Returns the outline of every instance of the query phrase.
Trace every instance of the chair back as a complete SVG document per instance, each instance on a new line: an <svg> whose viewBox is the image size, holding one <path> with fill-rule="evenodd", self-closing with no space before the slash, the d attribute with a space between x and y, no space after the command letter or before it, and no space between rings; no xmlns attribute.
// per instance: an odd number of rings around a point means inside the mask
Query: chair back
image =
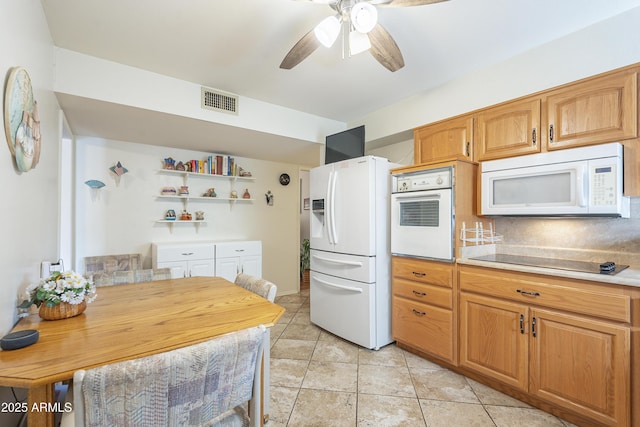
<svg viewBox="0 0 640 427"><path fill-rule="evenodd" d="M158 269L144 269L124 271L115 271L111 273L97 273L92 276L92 280L97 287L124 284L146 282L150 281L171 279L171 268L160 268Z"/></svg>
<svg viewBox="0 0 640 427"><path fill-rule="evenodd" d="M112 364L88 370L77 371L74 375L74 407L76 427L139 425L158 426L247 425L254 427L260 426L260 410L261 362L266 329L263 325L220 336L210 341L142 358ZM249 415L243 406L249 401Z"/></svg>
<svg viewBox="0 0 640 427"><path fill-rule="evenodd" d="M250 291L263 297L271 302L274 302L277 291L277 286L273 283L264 279L242 273L236 276L235 283L236 284Z"/></svg>

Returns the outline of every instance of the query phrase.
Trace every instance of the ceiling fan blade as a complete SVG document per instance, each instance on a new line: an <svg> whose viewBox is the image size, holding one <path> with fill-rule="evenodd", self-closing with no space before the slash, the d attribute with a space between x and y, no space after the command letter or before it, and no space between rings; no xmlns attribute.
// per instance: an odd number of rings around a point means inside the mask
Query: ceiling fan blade
<svg viewBox="0 0 640 427"><path fill-rule="evenodd" d="M432 4L447 1L449 0L395 0L387 1L389 0L384 0L376 4L383 7L401 7L418 6ZM375 0L371 3L376 3Z"/></svg>
<svg viewBox="0 0 640 427"><path fill-rule="evenodd" d="M392 72L394 72L404 67L404 60L401 51L390 34L378 23L371 32L368 33L371 45L370 52L376 60L386 68Z"/></svg>
<svg viewBox="0 0 640 427"><path fill-rule="evenodd" d="M280 69L291 69L296 66L305 59L318 48L320 45L312 29L296 43L287 54L280 65Z"/></svg>

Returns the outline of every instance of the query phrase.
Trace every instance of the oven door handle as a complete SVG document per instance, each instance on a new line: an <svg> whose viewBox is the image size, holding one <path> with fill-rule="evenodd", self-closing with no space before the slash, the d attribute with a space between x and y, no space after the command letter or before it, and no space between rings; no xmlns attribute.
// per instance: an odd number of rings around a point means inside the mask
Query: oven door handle
<svg viewBox="0 0 640 427"><path fill-rule="evenodd" d="M338 289L345 290L352 292L358 293L362 293L363 291L362 289L355 287L340 285L328 282L318 278L318 277L314 276L314 279L318 282L324 285Z"/></svg>
<svg viewBox="0 0 640 427"><path fill-rule="evenodd" d="M427 200L440 199L442 195L438 192L439 193L419 194L415 193L410 195L410 194L403 195L395 194L393 195L395 200L402 202L412 200L412 201L417 200Z"/></svg>

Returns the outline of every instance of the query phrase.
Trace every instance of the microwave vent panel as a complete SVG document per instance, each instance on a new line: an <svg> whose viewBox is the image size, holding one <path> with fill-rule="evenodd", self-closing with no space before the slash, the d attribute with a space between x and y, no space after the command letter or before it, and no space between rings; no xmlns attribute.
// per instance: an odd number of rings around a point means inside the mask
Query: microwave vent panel
<svg viewBox="0 0 640 427"><path fill-rule="evenodd" d="M238 114L238 96L208 88L202 87L201 90L201 107L204 109L208 109L216 111L234 114Z"/></svg>

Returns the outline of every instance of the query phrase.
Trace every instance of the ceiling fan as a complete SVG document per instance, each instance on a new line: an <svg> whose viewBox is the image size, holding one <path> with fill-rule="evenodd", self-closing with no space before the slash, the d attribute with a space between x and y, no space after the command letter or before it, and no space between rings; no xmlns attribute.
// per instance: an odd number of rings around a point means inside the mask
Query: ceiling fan
<svg viewBox="0 0 640 427"><path fill-rule="evenodd" d="M424 5L442 2L448 0L301 0L328 5L337 13L324 19L296 43L287 54L280 65L281 69L292 69L305 59L320 46L331 47L338 37L342 29L345 42L343 46L343 54L347 51L349 56L369 50L375 59L387 69L394 72L404 67L404 60L401 52L393 38L382 25L377 22L378 15L376 6L387 7L403 7Z"/></svg>

